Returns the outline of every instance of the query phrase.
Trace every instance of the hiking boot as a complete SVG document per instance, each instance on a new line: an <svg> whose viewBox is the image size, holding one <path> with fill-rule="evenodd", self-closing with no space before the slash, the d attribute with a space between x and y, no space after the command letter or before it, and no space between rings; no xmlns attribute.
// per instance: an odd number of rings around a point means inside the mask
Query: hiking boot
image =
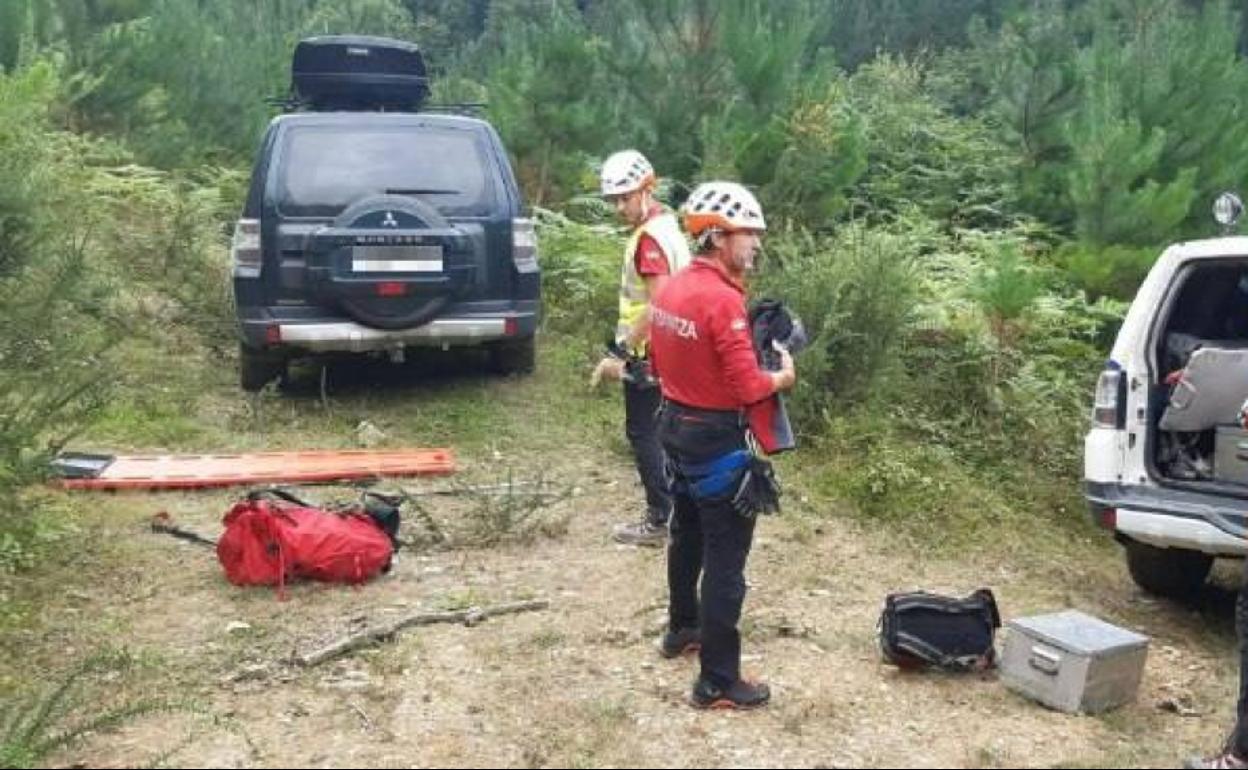
<svg viewBox="0 0 1248 770"><path fill-rule="evenodd" d="M1224 768L1235 770L1248 767L1248 762L1228 750L1220 754L1209 757L1191 757L1184 761L1183 767L1193 770L1214 770Z"/></svg>
<svg viewBox="0 0 1248 770"><path fill-rule="evenodd" d="M689 702L697 709L726 709L747 710L759 708L767 704L770 698L770 689L765 683L755 683L739 680L727 688L721 688L701 678L695 683Z"/></svg>
<svg viewBox="0 0 1248 770"><path fill-rule="evenodd" d="M613 533L613 539L619 543L632 545L656 547L665 545L668 537L668 528L666 524L656 524L647 519L639 522L617 526Z"/></svg>
<svg viewBox="0 0 1248 770"><path fill-rule="evenodd" d="M684 654L698 651L700 647L700 628L683 628L675 631L670 630L666 631L660 641L659 648L660 653L664 658L671 659L676 658Z"/></svg>

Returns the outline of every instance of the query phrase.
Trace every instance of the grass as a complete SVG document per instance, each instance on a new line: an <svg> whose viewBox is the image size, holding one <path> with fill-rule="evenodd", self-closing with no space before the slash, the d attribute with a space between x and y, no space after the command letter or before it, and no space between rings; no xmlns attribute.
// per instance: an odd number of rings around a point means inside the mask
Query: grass
<svg viewBox="0 0 1248 770"><path fill-rule="evenodd" d="M568 641L566 635L557 629L549 628L537 632L531 635L526 642L526 646L538 651L547 651L564 646Z"/></svg>
<svg viewBox="0 0 1248 770"><path fill-rule="evenodd" d="M171 403L153 403L137 399L130 402L115 402L107 407L92 430L92 438L97 441L120 447L134 447L143 449L192 447L199 443L207 431L200 423Z"/></svg>
<svg viewBox="0 0 1248 770"><path fill-rule="evenodd" d="M18 768L34 767L53 753L92 733L114 729L134 719L150 714L190 709L188 705L163 698L135 697L109 698L107 692L119 690L118 684L141 663L130 652L102 650L85 658L39 693L8 697L0 707L0 766Z"/></svg>
<svg viewBox="0 0 1248 770"><path fill-rule="evenodd" d="M432 605L437 611L452 612L466 610L473 607L478 607L488 603L485 597L473 588L468 588L447 593L441 596Z"/></svg>
<svg viewBox="0 0 1248 770"><path fill-rule="evenodd" d="M543 339L537 375L525 378L500 378L485 372L483 356L470 351L429 351L413 353L403 365L362 357L326 361L328 372L322 393L319 367L297 367L290 387L247 396L236 388L233 360L214 360L202 351L182 351L175 367L166 356L136 345L126 351L125 367L131 371L131 383L76 444L107 448L202 450L351 446L359 423L369 421L385 434L383 445L452 445L464 452L531 453L565 445L570 437L580 437L588 425L596 431L615 422L616 401L591 392L583 385L581 356L556 337Z"/></svg>
<svg viewBox="0 0 1248 770"><path fill-rule="evenodd" d="M628 757L636 755L629 741L636 733L630 729L633 724L633 707L627 696L604 696L570 704L563 719L545 725L537 726L523 751L522 761L529 767L560 767L583 768L628 764Z"/></svg>
<svg viewBox="0 0 1248 770"><path fill-rule="evenodd" d="M779 465L786 490L784 505L805 522L794 538L806 537L822 518L845 517L894 538L925 554L975 553L1000 558L1029 558L1068 555L1072 544L1110 550L1113 542L1090 523L1081 491L1081 480L1036 476L1003 460L1000 469L969 466L946 450L900 438L861 449L833 435L783 459ZM1011 475L1008 483L997 477L1001 474Z"/></svg>

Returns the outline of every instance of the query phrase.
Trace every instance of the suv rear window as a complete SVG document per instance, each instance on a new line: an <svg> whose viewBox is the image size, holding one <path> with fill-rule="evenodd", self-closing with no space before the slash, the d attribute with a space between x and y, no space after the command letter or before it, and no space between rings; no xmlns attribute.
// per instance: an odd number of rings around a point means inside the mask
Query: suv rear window
<svg viewBox="0 0 1248 770"><path fill-rule="evenodd" d="M488 212L490 189L488 156L477 131L409 126L376 127L306 126L292 128L286 135L280 175L278 207L282 214L292 216L334 216L361 198L381 194L417 194L447 215L480 215Z"/></svg>

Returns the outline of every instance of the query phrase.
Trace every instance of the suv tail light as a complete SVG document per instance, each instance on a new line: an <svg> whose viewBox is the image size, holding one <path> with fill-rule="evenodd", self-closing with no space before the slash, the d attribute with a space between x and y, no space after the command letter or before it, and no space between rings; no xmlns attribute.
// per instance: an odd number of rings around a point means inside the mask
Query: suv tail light
<svg viewBox="0 0 1248 770"><path fill-rule="evenodd" d="M538 271L538 254L536 230L533 220L526 218L515 218L512 223L513 243L513 261L518 271L522 273L528 273Z"/></svg>
<svg viewBox="0 0 1248 770"><path fill-rule="evenodd" d="M1117 516L1117 512L1115 508L1097 503L1092 503L1091 508L1093 523L1103 529L1112 531L1116 530L1117 526L1116 520Z"/></svg>
<svg viewBox="0 0 1248 770"><path fill-rule="evenodd" d="M1094 399L1092 419L1094 427L1113 429L1125 429L1126 419L1126 373L1119 368L1108 368L1101 373L1097 384Z"/></svg>
<svg viewBox="0 0 1248 770"><path fill-rule="evenodd" d="M260 232L260 222L256 219L241 219L236 222L232 243L231 253L235 277L243 277L254 278L259 276L262 264L262 258Z"/></svg>

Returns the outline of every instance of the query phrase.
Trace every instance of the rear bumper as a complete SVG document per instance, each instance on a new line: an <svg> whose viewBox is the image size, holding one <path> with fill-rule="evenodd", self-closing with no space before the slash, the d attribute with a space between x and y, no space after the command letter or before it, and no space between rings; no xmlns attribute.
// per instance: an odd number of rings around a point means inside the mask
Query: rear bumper
<svg viewBox="0 0 1248 770"><path fill-rule="evenodd" d="M1242 501L1192 492L1153 487L1088 482L1086 494L1094 519L1100 519L1105 509L1114 509L1115 534L1162 548L1183 548L1218 556L1242 556L1248 553L1248 519Z"/></svg>
<svg viewBox="0 0 1248 770"><path fill-rule="evenodd" d="M404 330L379 330L349 321L322 323L301 323L281 324L278 328L283 345L313 352L361 352L411 346L464 346L505 339L505 318L443 318L416 328Z"/></svg>
<svg viewBox="0 0 1248 770"><path fill-rule="evenodd" d="M459 347L532 337L536 331L538 316L536 304L508 302L506 307L457 307L420 326L394 330L372 328L343 317L310 316L303 309L281 308L264 308L239 321L244 344L255 349L293 354L304 353L365 352L411 347Z"/></svg>
<svg viewBox="0 0 1248 770"><path fill-rule="evenodd" d="M1119 509L1117 513L1117 531L1128 538L1162 548L1179 548L1196 551L1216 556L1243 556L1248 554L1248 542L1243 538L1230 535L1208 523L1190 519L1179 519L1168 515Z"/></svg>

